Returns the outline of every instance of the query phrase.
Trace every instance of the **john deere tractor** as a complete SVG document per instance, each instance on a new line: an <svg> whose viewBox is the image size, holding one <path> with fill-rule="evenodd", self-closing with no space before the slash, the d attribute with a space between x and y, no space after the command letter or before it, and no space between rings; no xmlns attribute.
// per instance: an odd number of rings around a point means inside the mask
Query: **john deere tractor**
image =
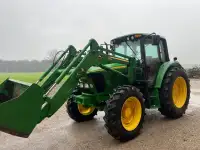
<svg viewBox="0 0 200 150"><path fill-rule="evenodd" d="M175 59L170 61L168 51L167 43L165 38L154 33L150 34L135 33L112 39L110 44L99 45L94 39L89 40L88 44L81 50L77 51L74 46L70 45L54 62L46 72L40 77L36 83L26 83L8 78L0 86L0 127L2 131L18 136L28 138L37 124L38 124L47 117L54 115L61 106L66 102L66 109L69 116L77 122L89 121L94 118L98 111L105 111L104 119L106 129L111 136L116 139L122 141L128 141L139 135L141 129L144 121L145 109L149 109L156 108L165 116L172 119L180 118L185 112L188 106L190 95L190 85L188 77L182 65Z"/></svg>

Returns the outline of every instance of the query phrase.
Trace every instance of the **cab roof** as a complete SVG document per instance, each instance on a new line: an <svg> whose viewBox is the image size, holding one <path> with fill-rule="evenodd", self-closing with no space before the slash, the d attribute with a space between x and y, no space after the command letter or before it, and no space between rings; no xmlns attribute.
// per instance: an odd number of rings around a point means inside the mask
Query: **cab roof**
<svg viewBox="0 0 200 150"><path fill-rule="evenodd" d="M130 38L130 40L133 36L134 39L138 39L148 35L152 36L150 34L152 33L131 33L133 34L129 34L117 37L111 40L111 41L115 42L113 41L119 41L123 40L121 41L127 40L127 38ZM164 37L160 36L160 38L165 39Z"/></svg>

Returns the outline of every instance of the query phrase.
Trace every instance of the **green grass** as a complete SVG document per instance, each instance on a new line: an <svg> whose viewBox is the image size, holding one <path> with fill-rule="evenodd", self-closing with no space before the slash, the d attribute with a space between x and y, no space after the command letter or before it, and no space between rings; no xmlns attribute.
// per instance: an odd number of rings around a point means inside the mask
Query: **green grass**
<svg viewBox="0 0 200 150"><path fill-rule="evenodd" d="M43 72L38 72L36 73L0 73L0 84L4 81L9 77L9 78L21 81L30 83L34 83L42 76ZM68 77L66 75L63 80L60 82L62 83L67 80ZM45 78L41 83L45 82L43 81L46 80L49 76L48 74L46 78L45 76Z"/></svg>
<svg viewBox="0 0 200 150"><path fill-rule="evenodd" d="M43 73L39 72L37 73L0 73L0 83L2 83L7 77L8 79L8 77L13 79L22 81L32 83L36 82L42 74Z"/></svg>

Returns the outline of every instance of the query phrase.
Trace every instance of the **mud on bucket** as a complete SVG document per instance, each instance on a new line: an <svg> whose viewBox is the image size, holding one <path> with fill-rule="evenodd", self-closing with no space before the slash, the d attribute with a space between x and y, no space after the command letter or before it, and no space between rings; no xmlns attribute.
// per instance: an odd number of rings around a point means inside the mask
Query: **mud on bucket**
<svg viewBox="0 0 200 150"><path fill-rule="evenodd" d="M8 79L4 81L0 86L0 103L8 101L19 96L27 89L29 89L27 88L31 86L31 84L29 83L27 83L11 79Z"/></svg>
<svg viewBox="0 0 200 150"><path fill-rule="evenodd" d="M5 80L0 86L0 131L1 131L14 135L22 137L28 137L39 121L40 119L41 111L41 107L44 102L43 97L44 92L40 86L36 84L31 84L23 82L10 79Z"/></svg>

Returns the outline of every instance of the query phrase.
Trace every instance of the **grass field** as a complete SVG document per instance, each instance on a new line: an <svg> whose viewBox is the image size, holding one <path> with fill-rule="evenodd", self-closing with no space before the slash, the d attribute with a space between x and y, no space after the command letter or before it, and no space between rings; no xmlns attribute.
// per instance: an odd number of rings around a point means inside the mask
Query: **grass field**
<svg viewBox="0 0 200 150"><path fill-rule="evenodd" d="M22 81L32 83L36 82L42 74L43 73L37 72L39 73L0 73L0 83L2 83L7 77L8 79L8 77L13 79Z"/></svg>

